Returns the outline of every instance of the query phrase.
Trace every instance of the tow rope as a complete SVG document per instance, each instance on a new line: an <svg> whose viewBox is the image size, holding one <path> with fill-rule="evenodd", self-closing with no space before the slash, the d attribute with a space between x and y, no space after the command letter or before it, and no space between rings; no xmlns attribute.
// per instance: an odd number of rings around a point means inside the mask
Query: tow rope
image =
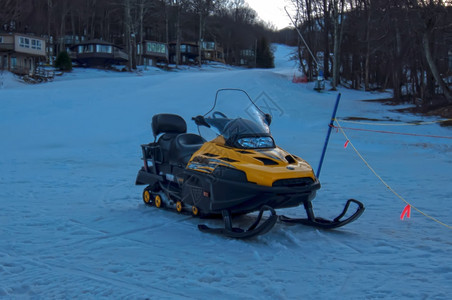
<svg viewBox="0 0 452 300"><path fill-rule="evenodd" d="M344 127L342 127L337 118L333 120L337 123L337 126L331 125L341 131L344 136L346 140L346 145L351 147L358 156L363 162L371 171L383 184L386 188L390 190L396 197L403 201L406 205L401 215L401 220L406 215L408 219L410 216L410 208L412 208L418 212L422 215L447 228L452 230L452 226L449 225L426 213L414 206L399 194L385 181L383 179L375 170L366 160L357 149L353 144L343 129L347 129ZM391 132L382 132L383 133L393 133ZM450 137L440 137L443 138L452 138ZM373 131L371 130L362 130L365 131ZM429 136L432 137L437 137L435 136ZM382 131L378 131L376 132L380 132ZM424 135L419 135L422 136Z"/></svg>
<svg viewBox="0 0 452 300"><path fill-rule="evenodd" d="M452 139L452 137L450 136L446 136L428 135L411 133L395 132L391 131L375 130L358 128L346 127L340 127L343 129L359 131L364 131L378 133L392 134L399 135L404 135L413 136L424 137L437 138L448 139ZM333 128L337 129L340 128L333 125L332 125ZM335 121L338 123L337 118Z"/></svg>

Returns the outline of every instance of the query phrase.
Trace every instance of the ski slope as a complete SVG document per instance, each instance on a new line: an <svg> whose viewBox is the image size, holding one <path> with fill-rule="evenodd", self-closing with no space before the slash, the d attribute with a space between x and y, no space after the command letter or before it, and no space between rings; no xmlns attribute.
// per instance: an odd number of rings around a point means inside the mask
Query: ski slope
<svg viewBox="0 0 452 300"><path fill-rule="evenodd" d="M452 225L451 139L344 130L352 143L344 149L345 138L340 131L333 131L320 178L322 187L313 203L317 215L330 218L339 214L347 198L356 198L365 204L366 210L358 221L333 231L323 231L308 227L277 224L268 234L249 240L237 240L201 233L196 226L200 223L221 227L221 220L201 220L145 206L141 199L142 188L134 185L136 174L141 165L141 144L152 141L150 122L155 113L176 113L185 117L190 132L197 130L190 117L207 112L218 88L244 88L259 105L273 113L272 131L277 145L309 161L316 171L337 92L314 92L312 84L295 84L290 81L295 71L294 63L289 60L291 48L279 45L276 52L276 68L271 70L251 70L215 65L169 72L149 69L135 74L86 69L77 69L48 83L36 85L20 84L8 73L0 73L0 298L5 299L395 299L449 299L452 292L452 230L412 209L410 219L400 220L400 215L406 204L383 185L352 149L352 144L388 185L414 207L448 225ZM388 94L370 93L340 89L342 96L337 118L356 118L380 120L366 122L399 125L387 126L341 123L346 127L452 137L452 130L437 123L413 126L401 126L411 122L431 122L439 119L399 113L377 101L361 101L388 97ZM304 208L293 208L277 212L291 216L304 216Z"/></svg>

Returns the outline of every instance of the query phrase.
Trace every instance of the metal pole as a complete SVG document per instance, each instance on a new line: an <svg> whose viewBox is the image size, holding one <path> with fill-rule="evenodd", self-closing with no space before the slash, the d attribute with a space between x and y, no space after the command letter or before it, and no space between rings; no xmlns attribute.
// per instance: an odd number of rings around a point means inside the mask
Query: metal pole
<svg viewBox="0 0 452 300"><path fill-rule="evenodd" d="M298 34L302 40L308 50L308 51L312 57L317 66L318 70L319 68L319 64L316 58L312 52L309 46L303 37L303 36L298 28L296 24L288 12L286 7L284 7L284 9L291 22L294 26Z"/></svg>
<svg viewBox="0 0 452 300"><path fill-rule="evenodd" d="M333 112L330 123L329 124L327 135L325 141L320 160L317 172L316 175L318 179L320 174L320 173L323 162L327 148L330 136L334 123L339 103L341 96L340 92L337 97Z"/></svg>

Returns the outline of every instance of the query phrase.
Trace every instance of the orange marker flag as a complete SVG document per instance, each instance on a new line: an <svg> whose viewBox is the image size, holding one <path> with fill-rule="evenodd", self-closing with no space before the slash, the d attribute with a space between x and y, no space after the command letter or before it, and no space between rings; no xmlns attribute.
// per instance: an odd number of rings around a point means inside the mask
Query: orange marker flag
<svg viewBox="0 0 452 300"><path fill-rule="evenodd" d="M400 214L400 219L403 220L405 216L408 218L410 218L411 212L411 207L408 203L408 205L406 205L402 212L401 216Z"/></svg>

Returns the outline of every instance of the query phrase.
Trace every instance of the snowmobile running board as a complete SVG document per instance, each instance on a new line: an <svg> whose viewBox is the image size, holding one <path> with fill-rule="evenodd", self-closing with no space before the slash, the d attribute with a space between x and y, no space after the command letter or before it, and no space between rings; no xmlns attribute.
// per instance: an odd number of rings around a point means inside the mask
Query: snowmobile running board
<svg viewBox="0 0 452 300"><path fill-rule="evenodd" d="M275 224L278 218L274 209L269 206L263 205L260 210L257 218L251 226L246 230L238 228L232 226L232 222L231 213L227 210L223 210L222 213L223 219L225 224L225 228L211 228L203 224L198 225L198 229L203 232L217 234L227 236L227 237L243 239L248 238L267 233ZM260 225L259 224L262 218L263 214L267 209L271 214L269 218L267 219Z"/></svg>
<svg viewBox="0 0 452 300"><path fill-rule="evenodd" d="M349 199L346 204L341 214L332 220L328 220L321 218L315 217L312 207L311 201L304 203L304 204L308 218L290 218L283 215L279 216L279 221L287 223L293 223L311 226L316 227L322 229L331 229L340 227L352 222L361 216L365 209L364 205L360 201L353 199ZM358 205L358 207L355 213L346 219L340 220L344 217L348 210L350 205L352 202Z"/></svg>

